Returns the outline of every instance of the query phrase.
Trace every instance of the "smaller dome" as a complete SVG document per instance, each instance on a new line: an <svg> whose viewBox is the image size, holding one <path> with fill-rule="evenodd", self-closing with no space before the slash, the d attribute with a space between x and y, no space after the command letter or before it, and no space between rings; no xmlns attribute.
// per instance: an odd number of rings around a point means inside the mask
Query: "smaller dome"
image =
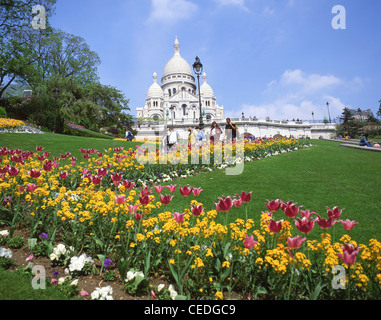
<svg viewBox="0 0 381 320"><path fill-rule="evenodd" d="M159 84L157 82L157 76L156 71L153 76L153 83L149 89L147 93L147 99L159 98L164 99L164 96L163 91Z"/></svg>
<svg viewBox="0 0 381 320"><path fill-rule="evenodd" d="M204 71L203 77L203 81L204 81L202 85L201 86L200 90L201 94L205 96L206 97L214 97L214 92L210 85L207 82L207 77L205 72Z"/></svg>

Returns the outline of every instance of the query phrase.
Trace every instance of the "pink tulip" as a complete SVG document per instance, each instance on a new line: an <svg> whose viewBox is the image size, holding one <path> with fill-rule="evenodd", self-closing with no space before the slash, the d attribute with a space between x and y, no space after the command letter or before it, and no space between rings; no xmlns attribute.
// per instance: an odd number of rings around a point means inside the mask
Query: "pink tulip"
<svg viewBox="0 0 381 320"><path fill-rule="evenodd" d="M43 151L44 148L40 146L36 146L36 151L39 152Z"/></svg>
<svg viewBox="0 0 381 320"><path fill-rule="evenodd" d="M175 212L172 215L172 216L175 220L176 222L180 224L184 221L185 213L179 214L181 213Z"/></svg>
<svg viewBox="0 0 381 320"><path fill-rule="evenodd" d="M309 211L311 210L301 210L300 212L302 217L307 217L305 218L310 219L311 216L317 213L313 212Z"/></svg>
<svg viewBox="0 0 381 320"><path fill-rule="evenodd" d="M327 219L322 218L318 215L317 214L318 218L315 220L319 226L323 229L328 229L336 223L337 222L333 220L332 216Z"/></svg>
<svg viewBox="0 0 381 320"><path fill-rule="evenodd" d="M162 186L154 186L155 190L157 193L161 193L164 187Z"/></svg>
<svg viewBox="0 0 381 320"><path fill-rule="evenodd" d="M241 195L236 195L240 197L240 199L243 203L247 203L251 201L251 196L252 192L248 193L247 193L243 191L242 190Z"/></svg>
<svg viewBox="0 0 381 320"><path fill-rule="evenodd" d="M243 244L246 249L250 249L254 247L255 245L259 243L258 241L254 241L254 236L252 235L249 237L246 233L246 237L243 243Z"/></svg>
<svg viewBox="0 0 381 320"><path fill-rule="evenodd" d="M335 206L332 210L328 207L326 207L328 216L333 218L333 220L335 220L339 219L339 218L342 213L344 209L340 210L339 207Z"/></svg>
<svg viewBox="0 0 381 320"><path fill-rule="evenodd" d="M283 220L276 222L275 220L271 219L270 222L265 221L267 222L266 223L269 228L271 233L279 233L281 231L282 227Z"/></svg>
<svg viewBox="0 0 381 320"><path fill-rule="evenodd" d="M32 193L37 189L37 185L35 184L29 184L25 187L27 187L28 192Z"/></svg>
<svg viewBox="0 0 381 320"><path fill-rule="evenodd" d="M124 204L126 201L124 193L123 195L117 196L115 196L115 202L118 204Z"/></svg>
<svg viewBox="0 0 381 320"><path fill-rule="evenodd" d="M173 197L174 196L166 195L160 195L160 197L159 197L162 204L167 205L172 201Z"/></svg>
<svg viewBox="0 0 381 320"><path fill-rule="evenodd" d="M82 296L89 296L89 293L87 291L83 290L80 292L81 297Z"/></svg>
<svg viewBox="0 0 381 320"><path fill-rule="evenodd" d="M242 205L243 201L240 199L235 199L234 197L233 201L233 205L238 208Z"/></svg>
<svg viewBox="0 0 381 320"><path fill-rule="evenodd" d="M8 170L9 175L13 177L16 177L19 173L20 170L18 168L11 166L10 166Z"/></svg>
<svg viewBox="0 0 381 320"><path fill-rule="evenodd" d="M187 196L191 195L193 187L185 186L179 188L180 192L181 195L185 197L189 197Z"/></svg>
<svg viewBox="0 0 381 320"><path fill-rule="evenodd" d="M176 187L178 186L175 185L171 185L167 186L167 187L171 193L175 192L176 191Z"/></svg>
<svg viewBox="0 0 381 320"><path fill-rule="evenodd" d="M26 261L30 261L34 258L34 254L32 252L26 259Z"/></svg>
<svg viewBox="0 0 381 320"><path fill-rule="evenodd" d="M304 217L301 219L300 220L299 216L295 222L295 224L299 231L305 234L310 233L312 230L313 229L315 220L313 219L308 219Z"/></svg>
<svg viewBox="0 0 381 320"><path fill-rule="evenodd" d="M359 224L359 222L351 221L348 219L344 221L342 220L338 220L338 222L342 223L342 224L347 231L348 231L352 230L355 225Z"/></svg>
<svg viewBox="0 0 381 320"><path fill-rule="evenodd" d="M202 190L199 186L199 188L193 188L193 190L192 191L194 196L199 196L200 194L203 190L203 188Z"/></svg>
<svg viewBox="0 0 381 320"><path fill-rule="evenodd" d="M351 244L344 244L343 248L342 246L343 254L339 253L336 254L338 255L345 265L350 266L355 263L356 259L356 257L359 252L360 247L358 245L355 249L354 246Z"/></svg>
<svg viewBox="0 0 381 320"><path fill-rule="evenodd" d="M43 167L44 171L49 172L52 170L53 166L53 162L50 160L46 161L43 165Z"/></svg>
<svg viewBox="0 0 381 320"><path fill-rule="evenodd" d="M292 201L285 203L281 205L281 207L283 211L289 219L290 218L295 218L297 215L301 207L297 207L296 204L297 203L292 203Z"/></svg>
<svg viewBox="0 0 381 320"><path fill-rule="evenodd" d="M233 200L232 200L229 195L228 197L217 198L219 199L219 202L215 204L217 212L229 212L233 205Z"/></svg>
<svg viewBox="0 0 381 320"><path fill-rule="evenodd" d="M301 238L299 235L293 238L288 238L288 247L291 249L298 249L306 239L307 238Z"/></svg>
<svg viewBox="0 0 381 320"><path fill-rule="evenodd" d="M128 205L128 209L130 214L135 215L139 206L140 205Z"/></svg>
<svg viewBox="0 0 381 320"><path fill-rule="evenodd" d="M203 211L204 210L203 205L195 206L197 205L192 205L191 210L192 214L195 216L200 216Z"/></svg>
<svg viewBox="0 0 381 320"><path fill-rule="evenodd" d="M143 187L140 193L140 196L143 197L147 196L151 194L151 189L147 189L149 188L146 186L144 187Z"/></svg>
<svg viewBox="0 0 381 320"><path fill-rule="evenodd" d="M135 217L137 221L140 221L142 217L142 215L138 213L135 213Z"/></svg>
<svg viewBox="0 0 381 320"><path fill-rule="evenodd" d="M281 203L278 198L277 200L273 200L271 201L267 200L267 204L266 202L265 204L269 211L271 211L273 213L277 212L280 208L281 207Z"/></svg>

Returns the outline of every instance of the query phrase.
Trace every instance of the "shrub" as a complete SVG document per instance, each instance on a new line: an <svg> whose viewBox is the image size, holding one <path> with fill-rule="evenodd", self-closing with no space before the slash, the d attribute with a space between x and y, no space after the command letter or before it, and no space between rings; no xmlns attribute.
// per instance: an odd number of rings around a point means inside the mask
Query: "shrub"
<svg viewBox="0 0 381 320"><path fill-rule="evenodd" d="M6 110L2 107L0 107L0 118L7 118L7 114Z"/></svg>

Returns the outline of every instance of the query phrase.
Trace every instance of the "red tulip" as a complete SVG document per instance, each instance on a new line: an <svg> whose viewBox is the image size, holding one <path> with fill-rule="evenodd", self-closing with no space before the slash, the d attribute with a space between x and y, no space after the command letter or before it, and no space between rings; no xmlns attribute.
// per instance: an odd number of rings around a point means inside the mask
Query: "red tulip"
<svg viewBox="0 0 381 320"><path fill-rule="evenodd" d="M137 213L135 215L136 220L139 221L141 220L142 216L141 214Z"/></svg>
<svg viewBox="0 0 381 320"><path fill-rule="evenodd" d="M53 166L53 162L50 160L46 161L43 165L43 167L44 171L49 172L52 170Z"/></svg>
<svg viewBox="0 0 381 320"><path fill-rule="evenodd" d="M19 174L20 170L18 168L11 166L8 168L8 172L10 176L15 177Z"/></svg>
<svg viewBox="0 0 381 320"><path fill-rule="evenodd" d="M181 187L179 189L182 196L187 197L188 197L192 192L193 187L185 186Z"/></svg>
<svg viewBox="0 0 381 320"><path fill-rule="evenodd" d="M64 172L60 172L59 175L61 179L66 179L68 176L68 174L65 170Z"/></svg>
<svg viewBox="0 0 381 320"><path fill-rule="evenodd" d="M249 237L246 233L246 237L243 243L243 244L246 249L250 249L254 247L255 245L259 243L259 242L254 240L254 236L252 235Z"/></svg>
<svg viewBox="0 0 381 320"><path fill-rule="evenodd" d="M315 220L313 219L308 219L304 217L301 219L300 220L299 216L295 222L295 224L299 231L305 234L310 233L312 230L313 229Z"/></svg>
<svg viewBox="0 0 381 320"><path fill-rule="evenodd" d="M171 193L175 192L176 190L176 185L171 185L167 186L167 187Z"/></svg>
<svg viewBox="0 0 381 320"><path fill-rule="evenodd" d="M242 190L241 195L236 195L240 197L240 199L243 203L247 203L251 201L251 196L252 192L248 193L246 193L243 191Z"/></svg>
<svg viewBox="0 0 381 320"><path fill-rule="evenodd" d="M200 194L203 190L203 188L202 190L199 186L199 188L193 188L193 190L192 191L194 196L199 196Z"/></svg>
<svg viewBox="0 0 381 320"><path fill-rule="evenodd" d="M96 175L95 176L91 176L91 180L94 185L99 185L101 183L102 179L103 178Z"/></svg>
<svg viewBox="0 0 381 320"><path fill-rule="evenodd" d="M282 227L283 220L276 222L275 220L271 219L270 222L265 222L269 228L271 233L279 233L281 231Z"/></svg>
<svg viewBox="0 0 381 320"><path fill-rule="evenodd" d="M281 203L278 198L277 200L273 200L271 201L267 200L267 203L264 204L267 206L268 210L272 212L273 213L277 212L280 208L281 207Z"/></svg>
<svg viewBox="0 0 381 320"><path fill-rule="evenodd" d="M342 223L342 224L347 231L348 231L352 230L355 225L359 224L359 222L351 221L348 219L344 221L342 220L338 220L338 222Z"/></svg>
<svg viewBox="0 0 381 320"><path fill-rule="evenodd" d="M129 180L128 181L124 181L122 184L125 188L130 190L134 188L135 184L135 183Z"/></svg>
<svg viewBox="0 0 381 320"><path fill-rule="evenodd" d="M125 203L127 199L125 199L125 195L123 194L124 195L116 196L115 197L115 202L118 204L123 204Z"/></svg>
<svg viewBox="0 0 381 320"><path fill-rule="evenodd" d="M172 215L172 216L175 220L176 222L180 224L184 221L185 213L179 214L181 213L175 212Z"/></svg>
<svg viewBox="0 0 381 320"><path fill-rule="evenodd" d="M161 193L164 187L159 185L160 186L154 186L155 190L157 193Z"/></svg>
<svg viewBox="0 0 381 320"><path fill-rule="evenodd" d="M123 174L115 173L113 174L111 174L111 178L112 180L114 185L117 186L118 186L123 177Z"/></svg>
<svg viewBox="0 0 381 320"><path fill-rule="evenodd" d="M318 218L316 220L317 224L323 229L328 229L336 223L337 222L333 220L332 216L327 219L321 218L318 214Z"/></svg>
<svg viewBox="0 0 381 320"><path fill-rule="evenodd" d="M344 254L338 253L337 254L343 262L345 264L348 266L350 266L355 263L356 259L356 257L359 252L360 247L358 245L355 249L354 246L351 244L344 244L343 248L342 246L343 253Z"/></svg>
<svg viewBox="0 0 381 320"><path fill-rule="evenodd" d="M233 200L232 200L229 195L228 197L218 198L219 200L219 202L215 204L217 212L227 212L232 208L233 204Z"/></svg>
<svg viewBox="0 0 381 320"><path fill-rule="evenodd" d="M148 190L148 187L146 186L144 187L143 187L140 193L140 196L143 197L150 195L151 191L151 189Z"/></svg>
<svg viewBox="0 0 381 320"><path fill-rule="evenodd" d="M160 197L159 197L162 204L167 205L172 201L173 197L174 196L166 195L160 195Z"/></svg>
<svg viewBox="0 0 381 320"><path fill-rule="evenodd" d="M36 146L36 151L39 152L43 151L44 148L40 146Z"/></svg>
<svg viewBox="0 0 381 320"><path fill-rule="evenodd" d="M288 247L291 249L298 249L306 239L307 238L301 238L299 235L293 238L288 238Z"/></svg>
<svg viewBox="0 0 381 320"><path fill-rule="evenodd" d="M97 175L101 177L105 177L106 176L108 172L107 168L101 168L97 169Z"/></svg>
<svg viewBox="0 0 381 320"><path fill-rule="evenodd" d="M195 206L197 205L192 205L191 210L192 214L195 216L200 216L203 211L204 210L203 205Z"/></svg>
<svg viewBox="0 0 381 320"><path fill-rule="evenodd" d="M152 201L149 196L150 195L143 195L145 196L141 196L140 195L139 200L142 205L146 205L150 203Z"/></svg>
<svg viewBox="0 0 381 320"><path fill-rule="evenodd" d="M41 171L37 171L36 169L32 169L29 173L30 177L36 179L40 177L41 175Z"/></svg>
<svg viewBox="0 0 381 320"><path fill-rule="evenodd" d="M283 211L289 219L290 218L295 218L297 215L301 207L297 207L296 205L297 205L296 203L292 203L292 201L286 203L283 203L281 206L281 207Z"/></svg>
<svg viewBox="0 0 381 320"><path fill-rule="evenodd" d="M339 211L339 207L335 206L332 210L328 207L326 207L328 216L333 218L333 220L335 220L339 219L339 218L342 213L344 209L340 210Z"/></svg>
<svg viewBox="0 0 381 320"><path fill-rule="evenodd" d="M27 187L28 192L32 193L36 190L38 186L35 184L29 184L25 187Z"/></svg>

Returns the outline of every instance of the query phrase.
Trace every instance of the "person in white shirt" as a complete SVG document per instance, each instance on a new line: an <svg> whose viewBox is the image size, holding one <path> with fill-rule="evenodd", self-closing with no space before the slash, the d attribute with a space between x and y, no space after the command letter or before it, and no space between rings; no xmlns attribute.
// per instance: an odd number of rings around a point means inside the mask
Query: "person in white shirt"
<svg viewBox="0 0 381 320"><path fill-rule="evenodd" d="M167 137L167 146L169 151L173 146L177 144L177 136L176 132L174 132L173 128L170 128Z"/></svg>

